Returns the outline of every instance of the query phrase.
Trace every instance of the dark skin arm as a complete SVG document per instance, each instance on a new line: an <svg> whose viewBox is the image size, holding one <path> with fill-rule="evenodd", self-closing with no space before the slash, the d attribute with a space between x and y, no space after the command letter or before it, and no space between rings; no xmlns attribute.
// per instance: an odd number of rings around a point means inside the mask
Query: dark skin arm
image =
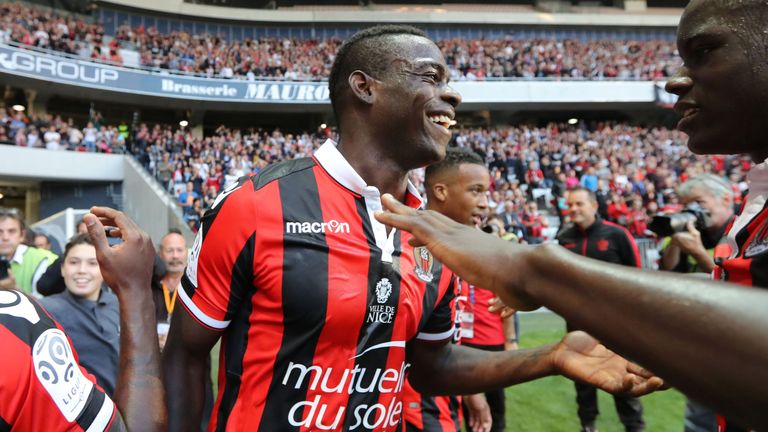
<svg viewBox="0 0 768 432"><path fill-rule="evenodd" d="M578 327L584 329L618 352L635 359L684 392L743 424L759 429L768 428L768 412L764 408L768 403L768 367L768 291L697 279L660 272L647 272L584 258L555 245L546 245L535 248L512 244L487 236L483 236L434 212L418 212L400 205L390 197L384 197L385 206L396 213L376 215L381 222L412 232L437 258L469 282L494 290L509 306L526 311L544 304Z"/></svg>
<svg viewBox="0 0 768 432"><path fill-rule="evenodd" d="M477 393L521 383L556 374L561 374L569 378L594 385L612 393L624 393L638 396L654 391L662 385L662 381L648 372L610 351L585 332L571 332L558 344L540 347L535 349L494 352L480 350L453 344L416 341L409 345L409 361L413 364L409 379L414 388L424 394L458 394Z"/></svg>
<svg viewBox="0 0 768 432"><path fill-rule="evenodd" d="M153 431L165 431L167 418L164 400L164 390L161 379L160 360L153 303L150 291L150 283L154 250L150 237L131 220L122 213L111 208L95 207L83 218L95 247L100 268L105 281L114 291L119 299L120 315L120 364L115 399L120 414L110 430ZM119 228L111 234L122 237L123 242L113 247L109 246L105 233L105 225Z"/></svg>
<svg viewBox="0 0 768 432"><path fill-rule="evenodd" d="M184 307L176 309L163 353L163 367L165 384L169 395L175 396L167 399L169 416L169 431L187 431L199 429L204 401L204 391L206 364L210 351L220 337L221 333L208 329L197 322Z"/></svg>

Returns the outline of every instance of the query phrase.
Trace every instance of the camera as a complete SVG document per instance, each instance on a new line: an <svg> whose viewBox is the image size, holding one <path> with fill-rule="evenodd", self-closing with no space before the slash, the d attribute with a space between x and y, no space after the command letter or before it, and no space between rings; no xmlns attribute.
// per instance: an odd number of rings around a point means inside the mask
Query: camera
<svg viewBox="0 0 768 432"><path fill-rule="evenodd" d="M499 227L497 225L493 224L487 224L483 226L482 225L481 230L484 232L490 234L498 235L499 231Z"/></svg>
<svg viewBox="0 0 768 432"><path fill-rule="evenodd" d="M653 217L647 228L661 237L670 236L687 230L687 223L693 222L695 228L699 231L705 231L710 225L710 218L709 211L705 209L696 203L691 203L684 209L678 213L666 214L659 214Z"/></svg>
<svg viewBox="0 0 768 432"><path fill-rule="evenodd" d="M0 257L0 280L5 279L9 276L8 270L10 266L10 262L6 259L4 257Z"/></svg>

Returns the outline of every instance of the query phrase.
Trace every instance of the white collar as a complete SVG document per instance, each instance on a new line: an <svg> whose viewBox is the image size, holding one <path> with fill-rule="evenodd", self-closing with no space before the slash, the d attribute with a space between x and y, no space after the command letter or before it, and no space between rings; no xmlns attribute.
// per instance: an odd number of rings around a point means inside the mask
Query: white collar
<svg viewBox="0 0 768 432"><path fill-rule="evenodd" d="M744 205L741 213L734 222L727 236L729 245L732 252L731 258L738 256L740 251L736 239L737 235L762 211L768 198L768 158L765 161L752 167L747 175L747 182L749 186L749 190L746 203Z"/></svg>
<svg viewBox="0 0 768 432"><path fill-rule="evenodd" d="M370 186L364 180L354 169L338 150L337 145L333 140L328 139L322 146L315 151L313 157L318 163L334 180L347 189L359 195L367 195L374 191L380 193L376 187ZM408 179L405 204L415 208L420 208L423 204L423 200L416 187Z"/></svg>
<svg viewBox="0 0 768 432"><path fill-rule="evenodd" d="M23 257L28 248L29 247L23 244L19 244L16 249L14 254L10 261L15 262L20 265L23 263Z"/></svg>

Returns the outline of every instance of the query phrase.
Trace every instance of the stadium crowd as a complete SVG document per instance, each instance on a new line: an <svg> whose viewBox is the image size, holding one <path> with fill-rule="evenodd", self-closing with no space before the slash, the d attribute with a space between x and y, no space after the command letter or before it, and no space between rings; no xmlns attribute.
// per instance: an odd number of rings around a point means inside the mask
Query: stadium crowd
<svg viewBox="0 0 768 432"><path fill-rule="evenodd" d="M618 122L598 122L577 124L551 123L541 127L527 125L463 128L455 129L453 142L457 146L470 148L486 160L493 176L490 195L491 211L503 218L505 230L523 240L534 243L551 239L546 214L557 215L561 223L566 216L565 191L579 184L597 193L602 217L627 227L637 238L653 236L647 229L648 218L659 212L673 212L682 209L675 189L684 181L698 174L712 173L729 179L733 185L737 207L747 187L745 175L751 165L744 157L694 156L686 147L685 134L660 127L644 127ZM312 132L290 133L276 129L269 131L261 129L239 130L221 126L205 137L195 137L189 129L170 126L139 124L132 129L126 124L106 125L98 111L94 111L85 127L77 127L71 119L65 120L56 115L30 116L9 110L0 116L0 141L22 146L80 151L129 152L178 200L189 226L196 231L203 212L210 207L221 188L243 175L257 173L270 163L310 155L328 138L336 138L335 132L328 128ZM417 186L423 183L423 174L419 172L412 176Z"/></svg>
<svg viewBox="0 0 768 432"><path fill-rule="evenodd" d="M82 17L64 16L15 3L2 3L1 9L0 41L9 41L89 57L95 60L122 64L121 49L138 51L141 66L202 75L209 77L253 80L259 78L294 80L319 80L327 78L341 39L334 37L324 39L266 38L227 41L223 36L214 34L193 34L183 31L161 33L154 27L120 25L115 35L105 35L103 26L97 22L87 22ZM444 39L437 42L449 66L454 80L521 79L549 78L659 80L672 75L681 63L674 42L670 40L637 41L629 40L594 40L586 42L574 39L520 39L510 35L499 39Z"/></svg>

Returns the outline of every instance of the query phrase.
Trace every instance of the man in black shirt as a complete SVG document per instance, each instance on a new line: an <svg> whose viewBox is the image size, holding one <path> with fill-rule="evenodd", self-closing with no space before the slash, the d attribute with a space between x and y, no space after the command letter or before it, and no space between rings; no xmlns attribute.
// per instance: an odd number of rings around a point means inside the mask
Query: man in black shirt
<svg viewBox="0 0 768 432"><path fill-rule="evenodd" d="M640 259L636 243L628 231L618 225L603 220L597 216L598 203L594 192L582 187L577 187L567 193L567 202L572 226L565 228L557 237L559 244L577 254L604 261L634 267L640 267ZM593 386L575 382L577 396L578 412L583 432L596 431L595 422L598 414L597 389ZM642 415L642 405L639 399L620 395L614 395L615 404L620 419L628 432L640 431L644 429L644 423ZM576 330L569 324L568 331Z"/></svg>

